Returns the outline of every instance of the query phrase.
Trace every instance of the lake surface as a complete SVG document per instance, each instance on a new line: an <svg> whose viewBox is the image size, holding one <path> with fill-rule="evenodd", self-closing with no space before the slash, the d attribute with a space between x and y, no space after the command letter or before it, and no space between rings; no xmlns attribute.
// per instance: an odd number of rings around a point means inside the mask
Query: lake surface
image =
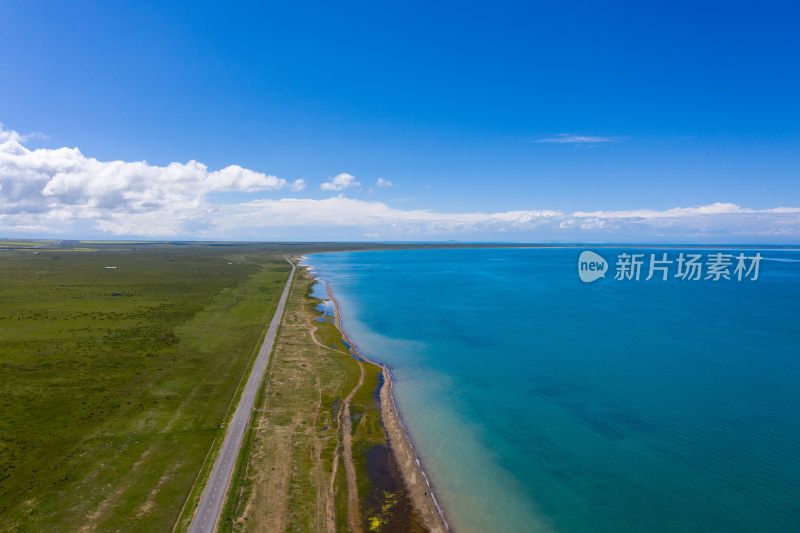
<svg viewBox="0 0 800 533"><path fill-rule="evenodd" d="M343 325L364 354L391 367L398 406L449 519L460 532L587 531L800 531L800 252L764 248L758 281L706 281L660 280L615 281L613 268L617 254L633 250L594 249L610 262L611 273L590 285L577 279L579 249L462 249L314 254L306 259L321 279L330 284L341 305ZM668 251L673 260L681 250L677 249Z"/></svg>

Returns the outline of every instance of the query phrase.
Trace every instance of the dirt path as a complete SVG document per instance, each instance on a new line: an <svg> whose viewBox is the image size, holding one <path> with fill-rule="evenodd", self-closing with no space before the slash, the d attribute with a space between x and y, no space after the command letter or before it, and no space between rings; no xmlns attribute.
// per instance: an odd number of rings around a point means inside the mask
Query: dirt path
<svg viewBox="0 0 800 533"><path fill-rule="evenodd" d="M358 382L343 401L339 414L338 421L341 429L342 439L341 446L337 445L335 454L331 480L329 503L333 507L333 493L340 453L343 461L347 478L348 494L348 522L351 529L354 533L358 533L362 531L359 501L358 502L357 481L352 452L352 423L350 415L350 404L354 396L364 384L365 370L362 362L355 358L359 366L360 373ZM352 356L349 352L335 349L321 343L315 336L316 328L309 320L309 325L313 342L320 347L334 352ZM328 522L330 531L331 524L335 530L335 519Z"/></svg>
<svg viewBox="0 0 800 533"><path fill-rule="evenodd" d="M318 433L315 430L312 435L312 445L314 464L313 473L317 490L316 494L315 515L315 525L316 531L331 531L327 514L329 509L326 503L327 492L324 487L324 473L322 469L322 449L323 445ZM318 398L314 413L312 428L317 428L322 406L322 389L319 377L317 377L315 382Z"/></svg>
<svg viewBox="0 0 800 533"><path fill-rule="evenodd" d="M344 400L342 406L342 413L343 457L348 485L348 520L351 530L355 533L359 533L362 531L355 470L352 453L352 423L350 415L350 403L353 397L361 387L364 381L365 371L362 363L358 361L360 372L358 383Z"/></svg>
<svg viewBox="0 0 800 533"><path fill-rule="evenodd" d="M337 439L337 443L333 455L331 470L330 482L327 488L325 498L325 523L327 531L331 533L335 533L336 528L335 515L335 482L341 450L341 441ZM321 343L316 337L317 328L308 316L306 319L312 342L320 349L324 349L338 353L344 353ZM341 427L341 415L336 418L337 426L337 436L339 427Z"/></svg>

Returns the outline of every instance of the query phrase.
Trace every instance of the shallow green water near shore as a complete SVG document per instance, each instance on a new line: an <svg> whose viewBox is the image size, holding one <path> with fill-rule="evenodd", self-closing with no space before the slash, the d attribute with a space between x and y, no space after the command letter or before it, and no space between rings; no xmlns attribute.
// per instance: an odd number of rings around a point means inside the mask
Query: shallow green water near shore
<svg viewBox="0 0 800 533"><path fill-rule="evenodd" d="M613 274L593 284L582 284L577 278L578 249L467 249L321 254L308 258L319 276L330 283L341 303L344 326L365 354L392 367L399 407L438 495L459 531L788 531L800 526L800 332L800 252L765 250L758 282L614 281ZM611 260L621 250L598 250Z"/></svg>

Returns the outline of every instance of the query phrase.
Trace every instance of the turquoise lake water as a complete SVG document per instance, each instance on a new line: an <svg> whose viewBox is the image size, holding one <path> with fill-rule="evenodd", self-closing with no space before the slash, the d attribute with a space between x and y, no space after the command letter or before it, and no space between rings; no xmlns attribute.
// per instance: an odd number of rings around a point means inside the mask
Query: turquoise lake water
<svg viewBox="0 0 800 533"><path fill-rule="evenodd" d="M340 299L344 327L366 356L387 364L394 376L396 400L425 468L450 519L460 532L591 531L800 531L800 251L764 249L758 281L615 281L612 274L591 284L580 283L577 272L578 249L462 249L314 254L306 260ZM594 249L612 263L621 250Z"/></svg>

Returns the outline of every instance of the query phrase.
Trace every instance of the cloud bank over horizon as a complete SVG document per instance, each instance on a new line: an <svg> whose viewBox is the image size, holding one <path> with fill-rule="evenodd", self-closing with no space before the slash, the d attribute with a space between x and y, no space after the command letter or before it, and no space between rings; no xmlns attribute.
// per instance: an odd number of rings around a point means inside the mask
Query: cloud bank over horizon
<svg viewBox="0 0 800 533"><path fill-rule="evenodd" d="M554 136L539 139L532 141L535 143L562 144L594 144L618 142L620 139L616 137L582 135L567 133L561 133Z"/></svg>
<svg viewBox="0 0 800 533"><path fill-rule="evenodd" d="M83 154L78 148L27 148L24 135L0 127L0 237L116 238L270 240L484 240L558 242L642 241L745 242L800 242L800 207L784 206L757 209L724 202L659 210L651 209L575 211L531 208L493 212L444 212L422 209L399 209L381 201L353 198L342 193L349 189L364 193L356 176L342 171L319 185L321 192L336 194L327 198L274 197L287 192L295 195L307 187L307 180L291 181L234 164L214 171L196 160L159 166L142 161L101 161ZM249 199L222 201L214 196L221 192L247 193ZM377 186L387 189L392 183L379 177Z"/></svg>

